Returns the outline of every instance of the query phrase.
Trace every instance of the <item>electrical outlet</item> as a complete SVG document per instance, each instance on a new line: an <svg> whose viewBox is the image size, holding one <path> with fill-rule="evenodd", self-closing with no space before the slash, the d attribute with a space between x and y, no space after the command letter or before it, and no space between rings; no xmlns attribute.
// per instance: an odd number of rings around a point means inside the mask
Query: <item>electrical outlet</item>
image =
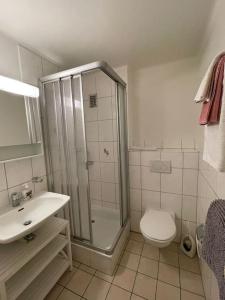
<svg viewBox="0 0 225 300"><path fill-rule="evenodd" d="M167 161L153 160L155 161L150 161L150 171L156 173L171 173L171 161Z"/></svg>

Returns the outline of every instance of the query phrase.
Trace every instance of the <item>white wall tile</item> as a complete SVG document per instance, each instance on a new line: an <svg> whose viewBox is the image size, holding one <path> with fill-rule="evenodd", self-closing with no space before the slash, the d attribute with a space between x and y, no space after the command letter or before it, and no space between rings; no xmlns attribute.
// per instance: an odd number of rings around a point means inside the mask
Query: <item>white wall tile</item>
<svg viewBox="0 0 225 300"><path fill-rule="evenodd" d="M43 181L39 183L35 183L34 186L34 191L35 193L43 191L48 191L47 182L47 178L48 177L44 176L42 177Z"/></svg>
<svg viewBox="0 0 225 300"><path fill-rule="evenodd" d="M141 181L142 187L143 189L155 191L160 191L160 174L151 172L149 167L141 166L141 177L142 183Z"/></svg>
<svg viewBox="0 0 225 300"><path fill-rule="evenodd" d="M161 193L161 208L170 211L170 210L172 211L176 214L176 218L181 219L181 215L182 201L182 195L173 194L165 193Z"/></svg>
<svg viewBox="0 0 225 300"><path fill-rule="evenodd" d="M97 121L98 119L98 108L96 107L90 107L89 101L84 101L84 108L85 120L86 122L93 121Z"/></svg>
<svg viewBox="0 0 225 300"><path fill-rule="evenodd" d="M139 189L130 189L130 204L131 210L141 211L141 190Z"/></svg>
<svg viewBox="0 0 225 300"><path fill-rule="evenodd" d="M135 188L140 189L141 187L141 173L140 166L130 166L129 168L129 172L130 186L131 188Z"/></svg>
<svg viewBox="0 0 225 300"><path fill-rule="evenodd" d="M144 212L149 209L153 208L154 209L160 209L160 192L155 191L143 190L142 191L142 212Z"/></svg>
<svg viewBox="0 0 225 300"><path fill-rule="evenodd" d="M0 208L1 208L5 207L9 205L9 199L8 192L6 189L5 191L1 191L0 194Z"/></svg>
<svg viewBox="0 0 225 300"><path fill-rule="evenodd" d="M114 141L118 141L119 136L118 131L118 127L117 120L114 120L112 121L113 125L113 139Z"/></svg>
<svg viewBox="0 0 225 300"><path fill-rule="evenodd" d="M180 169L172 169L172 173L170 174L162 174L161 177L161 188L162 192L174 193L178 194L182 194L182 170Z"/></svg>
<svg viewBox="0 0 225 300"><path fill-rule="evenodd" d="M160 151L141 151L141 165L145 166L149 166L150 165L150 161L155 160L160 160Z"/></svg>
<svg viewBox="0 0 225 300"><path fill-rule="evenodd" d="M174 152L162 151L161 154L161 160L164 160L171 161L172 168L182 168L183 166L183 153L181 152Z"/></svg>
<svg viewBox="0 0 225 300"><path fill-rule="evenodd" d="M141 216L141 212L135 211L131 211L130 218L131 216L131 230L136 232L140 232L140 224Z"/></svg>
<svg viewBox="0 0 225 300"><path fill-rule="evenodd" d="M27 182L32 178L32 174L31 159L23 159L25 160L21 160L9 162L5 164L7 180L8 186L9 188Z"/></svg>
<svg viewBox="0 0 225 300"><path fill-rule="evenodd" d="M101 163L101 181L106 182L116 183L115 182L115 167L114 163Z"/></svg>
<svg viewBox="0 0 225 300"><path fill-rule="evenodd" d="M196 223L183 220L182 221L182 236L183 236L189 233L190 235L191 233L191 235L195 240L196 230L196 225L197 227Z"/></svg>
<svg viewBox="0 0 225 300"><path fill-rule="evenodd" d="M183 194L185 195L189 195L196 196L197 194L197 184L198 172L197 170L189 169L184 169L183 172Z"/></svg>
<svg viewBox="0 0 225 300"><path fill-rule="evenodd" d="M117 119L117 105L116 96L114 96L116 95L112 96L111 101L112 99L112 115L113 119Z"/></svg>
<svg viewBox="0 0 225 300"><path fill-rule="evenodd" d="M113 119L112 102L111 96L106 98L102 98L98 99L98 104L97 102L98 108L98 120L102 120Z"/></svg>
<svg viewBox="0 0 225 300"><path fill-rule="evenodd" d="M32 166L33 176L42 176L46 175L45 159L44 156L40 156L36 157L33 157L31 161L32 161Z"/></svg>
<svg viewBox="0 0 225 300"><path fill-rule="evenodd" d="M99 161L100 157L100 146L98 142L87 142L88 159L90 161Z"/></svg>
<svg viewBox="0 0 225 300"><path fill-rule="evenodd" d="M103 182L101 183L102 193L102 200L106 202L114 202L115 204L116 200L116 185L113 183L107 183Z"/></svg>
<svg viewBox="0 0 225 300"><path fill-rule="evenodd" d="M114 146L114 142L102 142L98 143L100 144L100 161L105 162L112 162L116 161L116 159L114 155L114 149L117 149Z"/></svg>
<svg viewBox="0 0 225 300"><path fill-rule="evenodd" d="M112 120L103 120L105 121L100 121L98 122L99 130L99 141L112 141L114 140L113 133L113 124Z"/></svg>
<svg viewBox="0 0 225 300"><path fill-rule="evenodd" d="M93 164L89 165L88 169L89 173L89 179L91 180L100 181L101 179L100 167L100 163L98 162L94 162Z"/></svg>
<svg viewBox="0 0 225 300"><path fill-rule="evenodd" d="M197 202L197 201L196 197L191 196L187 196L183 195L182 215L182 219L194 222L198 221L196 219L196 214L197 206L196 208Z"/></svg>
<svg viewBox="0 0 225 300"><path fill-rule="evenodd" d="M119 158L118 154L119 150L118 149L118 145L119 143L118 142L114 142L113 144L114 154L114 161L117 162L118 162L118 158Z"/></svg>
<svg viewBox="0 0 225 300"><path fill-rule="evenodd" d="M99 141L99 135L98 126L98 122L94 122L96 121L92 122L87 122L86 125L86 137L88 142L95 141Z"/></svg>
<svg viewBox="0 0 225 300"><path fill-rule="evenodd" d="M0 191L6 190L7 188L6 178L5 173L4 164L0 164Z"/></svg>
<svg viewBox="0 0 225 300"><path fill-rule="evenodd" d="M182 221L180 219L176 219L175 221L176 223L176 227L177 233L174 241L178 243L181 241L181 235L182 225Z"/></svg>
<svg viewBox="0 0 225 300"><path fill-rule="evenodd" d="M129 165L140 165L140 151L130 151L129 154Z"/></svg>
<svg viewBox="0 0 225 300"><path fill-rule="evenodd" d="M198 152L185 152L184 155L184 168L187 168L198 169Z"/></svg>
<svg viewBox="0 0 225 300"><path fill-rule="evenodd" d="M91 181L89 182L90 186L90 198L98 200L101 200L101 183L96 181Z"/></svg>

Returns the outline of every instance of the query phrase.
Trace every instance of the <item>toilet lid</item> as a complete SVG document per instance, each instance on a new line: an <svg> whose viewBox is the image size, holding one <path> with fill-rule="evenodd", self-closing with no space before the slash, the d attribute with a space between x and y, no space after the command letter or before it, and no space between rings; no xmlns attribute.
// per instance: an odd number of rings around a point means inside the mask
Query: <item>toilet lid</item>
<svg viewBox="0 0 225 300"><path fill-rule="evenodd" d="M162 241L165 241L171 239L176 233L176 228L175 223L169 212L160 210L148 210L141 219L140 226L142 233L151 239Z"/></svg>

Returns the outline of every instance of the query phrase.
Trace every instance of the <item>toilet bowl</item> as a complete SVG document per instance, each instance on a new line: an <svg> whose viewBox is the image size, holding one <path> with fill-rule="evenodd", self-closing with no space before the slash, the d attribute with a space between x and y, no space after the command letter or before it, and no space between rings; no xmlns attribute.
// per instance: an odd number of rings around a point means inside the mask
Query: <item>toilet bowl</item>
<svg viewBox="0 0 225 300"><path fill-rule="evenodd" d="M175 213L163 210L158 210L150 209L145 212L145 213L140 222L140 229L143 236L148 243L159 248L167 247L174 239L176 235Z"/></svg>

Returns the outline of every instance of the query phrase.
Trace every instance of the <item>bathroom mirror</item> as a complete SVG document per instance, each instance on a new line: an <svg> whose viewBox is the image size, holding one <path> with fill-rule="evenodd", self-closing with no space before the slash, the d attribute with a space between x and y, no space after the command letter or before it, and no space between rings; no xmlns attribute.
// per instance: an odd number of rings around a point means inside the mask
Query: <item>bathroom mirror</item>
<svg viewBox="0 0 225 300"><path fill-rule="evenodd" d="M38 99L4 91L0 89L0 147L13 146L25 145L29 144L33 144L41 142L41 137L39 115Z"/></svg>

